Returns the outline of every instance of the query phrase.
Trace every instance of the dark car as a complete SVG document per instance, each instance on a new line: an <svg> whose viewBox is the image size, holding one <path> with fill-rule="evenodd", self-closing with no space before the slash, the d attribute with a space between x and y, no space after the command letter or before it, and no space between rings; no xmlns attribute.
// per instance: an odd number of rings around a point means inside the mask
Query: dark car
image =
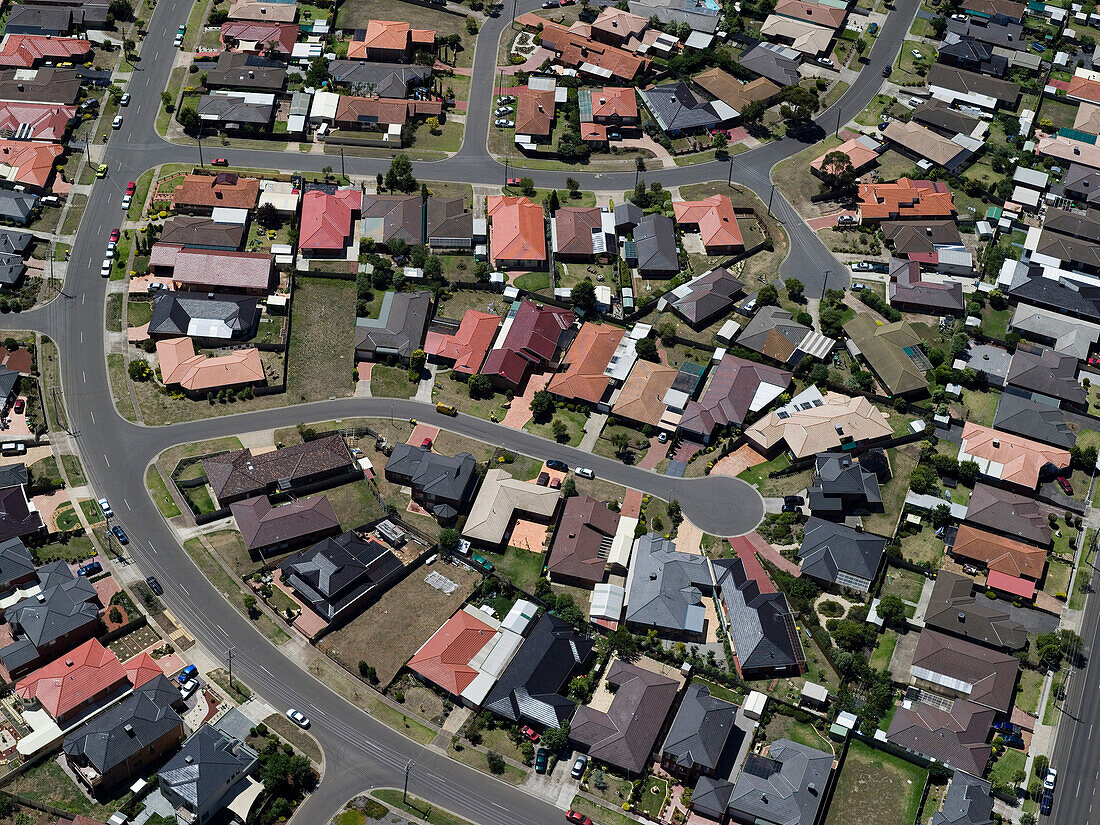
<svg viewBox="0 0 1100 825"><path fill-rule="evenodd" d="M883 68L882 75L885 79L889 77L891 73L891 68L892 67L888 66Z"/></svg>
<svg viewBox="0 0 1100 825"><path fill-rule="evenodd" d="M546 468L563 472L568 472L568 465L562 461L554 459L550 459L545 462Z"/></svg>
<svg viewBox="0 0 1100 825"><path fill-rule="evenodd" d="M1019 726L1009 722L999 721L992 724L993 729L999 732L1006 732L1012 734L1019 734L1021 730Z"/></svg>
<svg viewBox="0 0 1100 825"><path fill-rule="evenodd" d="M537 479L537 486L548 486L550 477L548 473L544 471L540 473Z"/></svg>
<svg viewBox="0 0 1100 825"><path fill-rule="evenodd" d="M545 774L548 766L548 750L545 748L539 748L536 753L535 760L535 769L537 774Z"/></svg>
<svg viewBox="0 0 1100 825"><path fill-rule="evenodd" d="M23 414L25 407L25 400L21 398L16 400L13 406L13 410L15 414ZM1069 491L1070 493L1073 491Z"/></svg>
<svg viewBox="0 0 1100 825"><path fill-rule="evenodd" d="M1006 747L1022 750L1025 748L1024 740L1021 735L1017 733L1000 733L999 735Z"/></svg>
<svg viewBox="0 0 1100 825"><path fill-rule="evenodd" d="M121 545L125 545L128 544L129 540L127 535L121 527L116 525L110 529Z"/></svg>
<svg viewBox="0 0 1100 825"><path fill-rule="evenodd" d="M163 595L163 589L157 579L151 575L145 578L147 584L155 595L159 596Z"/></svg>
<svg viewBox="0 0 1100 825"><path fill-rule="evenodd" d="M1043 815L1050 815L1052 810L1053 800L1053 792L1050 790L1045 790L1041 798L1040 805L1040 813Z"/></svg>
<svg viewBox="0 0 1100 825"><path fill-rule="evenodd" d="M782 507L782 512L789 513L799 512L805 500L800 496L789 495L784 497L784 501Z"/></svg>
<svg viewBox="0 0 1100 825"><path fill-rule="evenodd" d="M97 561L93 561L77 569L77 575L83 577L89 577L100 573L103 569L101 563Z"/></svg>

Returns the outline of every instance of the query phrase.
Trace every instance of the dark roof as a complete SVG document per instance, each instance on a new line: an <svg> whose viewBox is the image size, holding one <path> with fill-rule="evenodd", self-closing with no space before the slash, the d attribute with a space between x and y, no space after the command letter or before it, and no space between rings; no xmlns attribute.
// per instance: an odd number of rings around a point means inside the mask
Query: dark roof
<svg viewBox="0 0 1100 825"><path fill-rule="evenodd" d="M760 583L749 575L740 559L723 559L712 562L741 671L770 670L798 666L806 660L799 641L793 615L784 594L776 592L762 592Z"/></svg>
<svg viewBox="0 0 1100 825"><path fill-rule="evenodd" d="M709 100L693 91L687 83L680 81L638 91L640 96L663 130L667 132L680 132L686 130L711 129L720 124L723 119Z"/></svg>
<svg viewBox="0 0 1100 825"><path fill-rule="evenodd" d="M149 335L190 336L225 339L246 337L254 330L259 314L256 298L230 295L196 296L192 293L173 291L165 291L155 295L149 328Z"/></svg>
<svg viewBox="0 0 1100 825"><path fill-rule="evenodd" d="M71 760L85 761L102 774L109 772L146 748L151 748L157 741L174 729L179 728L180 738L183 734L182 719L172 706L182 699L178 690L164 675L160 675L136 689L132 695L120 703L116 704L65 738L63 746L66 756Z"/></svg>
<svg viewBox="0 0 1100 825"><path fill-rule="evenodd" d="M992 748L986 742L990 727L996 715L995 711L964 700L956 700L949 711L914 701L909 708L902 706L897 709L887 732L887 741L970 774L981 775L987 766Z"/></svg>
<svg viewBox="0 0 1100 825"><path fill-rule="evenodd" d="M961 236L954 220L930 220L928 221L885 221L880 224L887 241L891 243L897 255L928 254L935 252L936 245L958 245L962 243Z"/></svg>
<svg viewBox="0 0 1100 825"><path fill-rule="evenodd" d="M912 119L916 122L952 136L959 133L969 135L980 121L978 118L955 109L945 102L937 99L933 98L913 108ZM885 227L886 223L880 224Z"/></svg>
<svg viewBox="0 0 1100 825"><path fill-rule="evenodd" d="M1100 268L1100 245L1090 240L1073 237L1050 231L1044 228L1036 242L1036 247L1033 254L1040 255L1092 269Z"/></svg>
<svg viewBox="0 0 1100 825"><path fill-rule="evenodd" d="M713 770L718 766L730 734L734 728L737 706L711 695L707 686L701 682L694 682L688 686L665 739L662 752L670 755L681 768L688 769L698 766Z"/></svg>
<svg viewBox="0 0 1100 825"><path fill-rule="evenodd" d="M352 530L338 536L324 539L316 544L286 559L279 565L291 587L321 616L330 620L372 591L388 586L402 569L402 563L385 544L370 536L364 537Z"/></svg>
<svg viewBox="0 0 1100 825"><path fill-rule="evenodd" d="M369 352L373 356L394 355L406 360L421 344L431 315L432 293L425 291L409 292L386 292L378 319L357 318L355 330L355 351Z"/></svg>
<svg viewBox="0 0 1100 825"><path fill-rule="evenodd" d="M711 592L713 585L706 556L675 551L675 544L655 533L648 533L635 540L626 586L627 594L626 622L660 631L703 633L705 625L705 610L701 595Z"/></svg>
<svg viewBox="0 0 1100 825"><path fill-rule="evenodd" d="M367 194L362 197L361 215L364 221L364 233L373 237L375 241L384 242L394 239L403 240L413 245L423 243L423 201L420 195L376 195ZM367 228L379 223L381 232Z"/></svg>
<svg viewBox="0 0 1100 825"><path fill-rule="evenodd" d="M887 287L887 295L888 303L902 307L919 307L928 314L961 313L965 303L961 285L956 281L937 282L924 279L918 261L891 257L889 264L889 279Z"/></svg>
<svg viewBox="0 0 1100 825"><path fill-rule="evenodd" d="M994 429L1027 437L1038 441L1067 449L1071 449L1076 444L1076 436L1069 428L1066 422L1064 413L1059 409L1010 393L1002 393L993 424Z"/></svg>
<svg viewBox="0 0 1100 825"><path fill-rule="evenodd" d="M298 541L327 532L339 530L339 521L330 502L325 495L314 498L298 500L276 507L272 506L266 495L231 503L230 507L247 549L251 551L258 548Z"/></svg>
<svg viewBox="0 0 1100 825"><path fill-rule="evenodd" d="M24 255L34 240L34 236L30 233L6 228L0 228L0 253L11 254Z"/></svg>
<svg viewBox="0 0 1100 825"><path fill-rule="evenodd" d="M1100 202L1100 170L1081 164L1071 162L1065 176L1063 187L1066 194L1076 199L1084 200L1091 205Z"/></svg>
<svg viewBox="0 0 1100 825"><path fill-rule="evenodd" d="M15 390L20 376L18 372L0 366L0 401L9 397Z"/></svg>
<svg viewBox="0 0 1100 825"><path fill-rule="evenodd" d="M293 485L296 480L317 474L352 467L355 462L343 439L338 434L325 437L254 456L248 448L202 459L203 468L217 497L256 495L270 485L286 481Z"/></svg>
<svg viewBox="0 0 1100 825"><path fill-rule="evenodd" d="M87 578L74 576L66 567L64 571L70 578L63 580L64 575L58 567L50 566L40 573L42 593L20 601L6 611L6 620L25 642L39 650L77 630L97 624L99 620L98 594ZM14 663L9 657L22 660L25 652L23 647L9 651L10 645L0 649L0 659L10 671Z"/></svg>
<svg viewBox="0 0 1100 825"><path fill-rule="evenodd" d="M654 213L642 217L633 231L633 238L638 270L643 272L672 273L679 271L676 236L672 219L666 216Z"/></svg>
<svg viewBox="0 0 1100 825"><path fill-rule="evenodd" d="M1066 280L1045 277L1041 268L1037 266L1026 267L1018 264L1009 286L1009 294L1020 302L1033 304L1074 317L1100 323L1100 287L1077 283Z"/></svg>
<svg viewBox="0 0 1100 825"><path fill-rule="evenodd" d="M609 666L604 680L614 689L614 697L606 712L586 706L578 707L570 727L569 739L586 747L590 757L633 773L641 773L647 765L655 742L678 692L678 683L674 680L616 659Z"/></svg>
<svg viewBox="0 0 1100 825"><path fill-rule="evenodd" d="M1023 25L1014 22L998 23L978 20L969 17L963 21L948 19L946 32L964 38L961 42L974 42L999 46L1015 51L1026 48L1026 40L1023 35ZM993 56L989 50L989 57ZM939 53L943 53L942 48Z"/></svg>
<svg viewBox="0 0 1100 825"><path fill-rule="evenodd" d="M680 429L706 437L716 429L730 424L741 425L745 423L761 386L766 383L781 389L771 394L769 401L777 396L791 381L792 373L773 367L726 354L715 368L705 392L698 401L689 401L679 423ZM757 404L757 411L762 407Z"/></svg>
<svg viewBox="0 0 1100 825"><path fill-rule="evenodd" d="M206 84L208 88L237 88L255 91L279 91L285 86L287 73L285 64L257 55L247 54L240 52L223 52L219 55L216 65L207 71L207 79Z"/></svg>
<svg viewBox="0 0 1100 825"><path fill-rule="evenodd" d="M26 225L38 203L39 197L35 194L0 189L0 218L9 220L20 225ZM0 94L2 94L2 86L0 86Z"/></svg>
<svg viewBox="0 0 1100 825"><path fill-rule="evenodd" d="M714 317L726 313L738 297L744 293L744 284L724 268L719 267L693 279L665 296L675 311L685 318L691 325L706 326Z"/></svg>
<svg viewBox="0 0 1100 825"><path fill-rule="evenodd" d="M547 613L542 615L527 638L509 663L484 702L484 708L514 722L524 721L555 728L571 718L576 704L566 696L570 680L590 665L595 640L580 636L572 626L556 617Z"/></svg>
<svg viewBox="0 0 1100 825"><path fill-rule="evenodd" d="M499 347L490 350L480 370L482 375L499 376L518 386L523 382L531 369L544 367L554 356L565 333L572 327L575 317L571 311L551 306L541 306L529 301L523 301L515 311L512 324L504 340Z"/></svg>
<svg viewBox="0 0 1100 825"><path fill-rule="evenodd" d="M778 739L771 743L767 756L749 754L737 779L728 806L733 817L739 820L768 822L778 825L813 825L823 802L833 763L833 755L784 739Z"/></svg>
<svg viewBox="0 0 1100 825"><path fill-rule="evenodd" d="M357 92L387 98L405 98L409 86L420 85L432 75L431 66L423 66L353 60L333 60L328 62L328 72L335 83L344 83L358 87Z"/></svg>
<svg viewBox="0 0 1100 825"><path fill-rule="evenodd" d="M0 253L0 285L7 286L14 286L21 279L26 268L22 255L10 253Z"/></svg>
<svg viewBox="0 0 1100 825"><path fill-rule="evenodd" d="M967 503L966 520L996 532L1042 547L1049 545L1052 535L1046 514L1034 499L985 484L977 483Z"/></svg>
<svg viewBox="0 0 1100 825"><path fill-rule="evenodd" d="M733 783L727 780L717 779L702 774L697 781L691 800L691 810L715 820L721 821L725 816L734 787Z"/></svg>
<svg viewBox="0 0 1100 825"><path fill-rule="evenodd" d="M1029 352L1019 347L1013 356L1007 379L1009 385L1080 405L1087 403L1087 391L1077 381L1078 360L1070 355L1064 355L1048 348L1043 348L1037 353Z"/></svg>
<svg viewBox="0 0 1100 825"><path fill-rule="evenodd" d="M993 825L993 800L991 796L991 782L957 770L953 774L940 810L934 813L930 825Z"/></svg>
<svg viewBox="0 0 1100 825"><path fill-rule="evenodd" d="M547 562L550 577L561 576L594 584L604 581L609 549L618 527L620 513L611 510L601 502L586 496L579 495L567 498L558 527L555 533Z"/></svg>
<svg viewBox="0 0 1100 825"><path fill-rule="evenodd" d="M630 230L637 226L642 217L642 211L639 206L631 202L627 201L616 206L614 210L614 214L616 229L626 228Z"/></svg>
<svg viewBox="0 0 1100 825"><path fill-rule="evenodd" d="M1019 650L1028 643L1028 631L1024 626L1012 620L1008 613L996 607L997 602L991 601L982 594L976 598L973 594L973 583L971 579L942 569L938 574L925 615L925 625L953 634L1009 650Z"/></svg>
<svg viewBox="0 0 1100 825"><path fill-rule="evenodd" d="M385 467L386 478L411 487L414 492L427 498L430 505L433 501L450 508L448 514L453 515L455 507L463 508L472 499L476 478L476 461L471 454L464 452L453 457L439 454L421 446L398 442L394 447ZM437 516L444 515L436 511Z"/></svg>
<svg viewBox="0 0 1100 825"><path fill-rule="evenodd" d="M1012 105L1019 99L1020 89L1019 84L990 77L935 62L931 68L926 80L930 86L938 86L958 92L979 94L994 98L1001 103Z"/></svg>
<svg viewBox="0 0 1100 825"><path fill-rule="evenodd" d="M208 217L184 215L174 215L163 224L159 240L164 243L177 244L185 247L239 250L245 234L245 224L237 224L219 223Z"/></svg>
<svg viewBox="0 0 1100 825"><path fill-rule="evenodd" d="M427 237L430 243L431 239L449 240L454 239L472 243L473 233L473 214L465 210L464 198L428 198L426 206Z"/></svg>
<svg viewBox="0 0 1100 825"><path fill-rule="evenodd" d="M30 552L21 540L17 537L0 541L0 591L6 591L19 581L29 579L35 572L35 565Z"/></svg>
<svg viewBox="0 0 1100 825"><path fill-rule="evenodd" d="M1100 242L1100 210L1094 209L1088 209L1084 214L1052 207L1044 214L1043 228L1060 234L1094 242Z"/></svg>
<svg viewBox="0 0 1100 825"><path fill-rule="evenodd" d="M879 568L887 539L877 535L856 530L847 526L815 517L810 517L805 526L799 555L802 573L819 580L865 591L861 580L873 581Z"/></svg>
<svg viewBox="0 0 1100 825"><path fill-rule="evenodd" d="M959 682L970 687L965 692L970 702L1007 714L1012 706L1012 699L1020 662L1013 656L947 635L941 632L926 628L920 633L912 663L914 678L939 684L943 677L950 681L944 687L957 695Z"/></svg>
<svg viewBox="0 0 1100 825"><path fill-rule="evenodd" d="M23 485L29 483L29 473L24 463L15 463L8 465L0 466L0 489Z"/></svg>
<svg viewBox="0 0 1100 825"><path fill-rule="evenodd" d="M18 76L15 70L0 71L0 100L11 100L49 103L74 104L80 92L80 78L73 69L65 68L44 67L37 70L31 80L24 77L25 72L21 69Z"/></svg>
<svg viewBox="0 0 1100 825"><path fill-rule="evenodd" d="M794 50L781 48L772 44L760 43L744 52L741 56L739 62L745 68L754 73L768 78L781 86L795 85L800 81L799 66L801 61L787 55Z"/></svg>
<svg viewBox="0 0 1100 825"><path fill-rule="evenodd" d="M209 94L200 96L197 105L197 111L202 118L223 124L227 123L265 126L271 122L274 103L260 103L248 100L242 95Z"/></svg>
<svg viewBox="0 0 1100 825"><path fill-rule="evenodd" d="M998 78L1002 76L1008 67L1008 58L1003 55L993 53L993 46L1001 45L999 41L1006 33L999 29L993 32L981 31L977 33L980 39L965 37L954 43L940 47L937 58L948 64L974 69Z"/></svg>
<svg viewBox="0 0 1100 825"><path fill-rule="evenodd" d="M188 738L181 749L158 773L161 788L168 789L183 800L191 811L202 811L214 805L230 788L234 778L244 776L257 762L257 753L239 741L207 724L203 725Z"/></svg>
<svg viewBox="0 0 1100 825"><path fill-rule="evenodd" d="M72 26L72 9L61 7L17 4L12 6L6 25L5 31L14 33L47 34L67 34Z"/></svg>
<svg viewBox="0 0 1100 825"><path fill-rule="evenodd" d="M808 504L812 514L830 517L842 516L861 510L882 511L882 499L878 479L875 473L852 461L851 456L845 453L822 453L817 456L814 483L807 491Z"/></svg>
<svg viewBox="0 0 1100 825"><path fill-rule="evenodd" d="M21 486L0 489L0 540L27 535L38 532L43 529L43 522L40 513L36 510L31 510L26 496ZM0 398L6 397L0 391Z"/></svg>

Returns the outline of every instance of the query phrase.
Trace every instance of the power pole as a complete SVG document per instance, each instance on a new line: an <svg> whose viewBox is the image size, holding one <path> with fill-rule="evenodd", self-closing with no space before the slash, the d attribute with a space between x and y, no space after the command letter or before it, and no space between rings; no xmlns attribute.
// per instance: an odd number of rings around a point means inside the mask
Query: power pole
<svg viewBox="0 0 1100 825"><path fill-rule="evenodd" d="M412 760L409 760L404 769L403 804L407 804L407 794L409 775L413 765Z"/></svg>
<svg viewBox="0 0 1100 825"><path fill-rule="evenodd" d="M732 181L733 161L733 157L731 154L729 161L729 165L727 185L732 187Z"/></svg>
<svg viewBox="0 0 1100 825"><path fill-rule="evenodd" d="M768 215L772 217L772 200L774 196L775 188L775 184L772 182L769 196L768 207Z"/></svg>
<svg viewBox="0 0 1100 825"><path fill-rule="evenodd" d="M234 647L229 647L226 654L227 658L229 682L228 680L230 691L234 690L233 686L232 669L232 663L234 655Z"/></svg>

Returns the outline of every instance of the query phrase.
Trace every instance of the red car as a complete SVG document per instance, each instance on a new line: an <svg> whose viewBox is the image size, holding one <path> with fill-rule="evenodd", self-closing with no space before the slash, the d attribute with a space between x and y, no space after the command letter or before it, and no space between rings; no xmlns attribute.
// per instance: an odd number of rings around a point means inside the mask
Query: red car
<svg viewBox="0 0 1100 825"><path fill-rule="evenodd" d="M229 166L228 158L216 158L211 161L211 165L216 166Z"/></svg>
<svg viewBox="0 0 1100 825"><path fill-rule="evenodd" d="M13 409L16 414L23 414L25 407L25 400L21 398L16 400L14 404Z"/></svg>
<svg viewBox="0 0 1100 825"><path fill-rule="evenodd" d="M430 450L433 444L433 440L430 438L424 438L420 446L424 449Z"/></svg>
<svg viewBox="0 0 1100 825"><path fill-rule="evenodd" d="M521 729L521 733L530 741L533 743L538 743L540 736L534 729L529 726L526 726Z"/></svg>
<svg viewBox="0 0 1100 825"><path fill-rule="evenodd" d="M131 181L127 183L126 191L126 195L133 196L135 192L136 188L136 182Z"/></svg>
<svg viewBox="0 0 1100 825"><path fill-rule="evenodd" d="M576 825L593 825L591 818L573 810L569 810L566 815L567 820Z"/></svg>
<svg viewBox="0 0 1100 825"><path fill-rule="evenodd" d="M1058 485L1066 495L1073 496L1073 489L1071 483L1063 476L1059 476L1056 480Z"/></svg>
<svg viewBox="0 0 1100 825"><path fill-rule="evenodd" d="M520 185L520 178L507 178L507 186L516 186Z"/></svg>
<svg viewBox="0 0 1100 825"><path fill-rule="evenodd" d="M113 242L118 243L120 236L120 228L114 228L111 232L109 238L109 242Z"/></svg>

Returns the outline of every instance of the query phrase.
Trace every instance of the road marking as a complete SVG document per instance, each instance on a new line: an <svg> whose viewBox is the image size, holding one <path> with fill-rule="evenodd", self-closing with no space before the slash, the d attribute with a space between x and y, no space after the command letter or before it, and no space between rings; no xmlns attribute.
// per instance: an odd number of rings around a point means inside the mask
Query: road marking
<svg viewBox="0 0 1100 825"><path fill-rule="evenodd" d="M82 330L80 333L79 341L82 345L83 341L83 335Z"/></svg>
<svg viewBox="0 0 1100 825"><path fill-rule="evenodd" d="M127 509L132 511L132 507L128 504L128 502L125 498L123 499L125 506L126 504Z"/></svg>
<svg viewBox="0 0 1100 825"><path fill-rule="evenodd" d="M85 372L86 371L82 370L82 382L85 383L86 383L86 377Z"/></svg>
<svg viewBox="0 0 1100 825"><path fill-rule="evenodd" d="M91 417L92 423L95 424L94 413L92 413L89 409L89 413Z"/></svg>
<svg viewBox="0 0 1100 825"><path fill-rule="evenodd" d="M158 554L156 547L150 544L150 548L154 554Z"/></svg>
<svg viewBox="0 0 1100 825"><path fill-rule="evenodd" d="M179 583L179 587L183 590L185 594L189 596L190 595L188 590L187 590L186 586L181 583Z"/></svg>
<svg viewBox="0 0 1100 825"><path fill-rule="evenodd" d="M104 456L104 458L107 465L109 467L111 466L108 458L105 453Z"/></svg>

